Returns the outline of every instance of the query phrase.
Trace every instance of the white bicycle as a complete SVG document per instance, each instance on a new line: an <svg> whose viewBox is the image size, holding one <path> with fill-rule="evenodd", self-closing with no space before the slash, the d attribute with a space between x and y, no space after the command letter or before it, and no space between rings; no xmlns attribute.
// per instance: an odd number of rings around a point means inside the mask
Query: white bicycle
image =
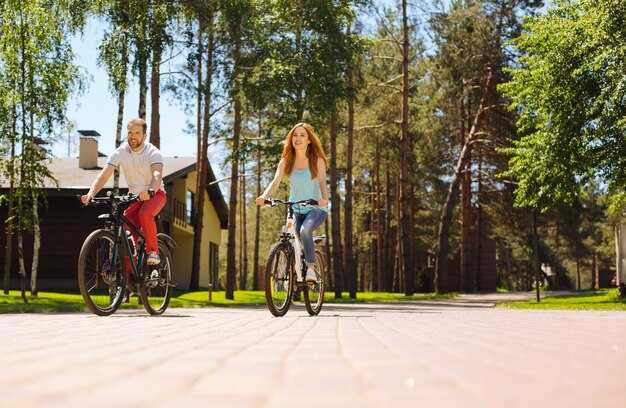
<svg viewBox="0 0 626 408"><path fill-rule="evenodd" d="M305 307L308 313L313 316L319 314L323 305L324 295L324 279L326 263L323 253L316 248L315 252L317 283L306 283L303 278L306 273L307 267L301 242L295 231L294 205L317 205L317 200L285 201L269 198L264 202L272 207L279 205L283 205L287 207L286 222L282 229L277 242L273 244L269 252L265 267L265 278L264 276L266 303L271 313L277 317L285 316L292 302L293 297L301 291L303 295ZM325 240L326 236L316 236L313 243L317 244Z"/></svg>

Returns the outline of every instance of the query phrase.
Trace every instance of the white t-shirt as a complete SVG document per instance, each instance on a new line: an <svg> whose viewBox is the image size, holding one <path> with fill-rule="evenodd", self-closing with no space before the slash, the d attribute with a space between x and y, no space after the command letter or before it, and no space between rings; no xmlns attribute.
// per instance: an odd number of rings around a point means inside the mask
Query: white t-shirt
<svg viewBox="0 0 626 408"><path fill-rule="evenodd" d="M126 142L112 152L108 159L107 163L116 167L121 167L130 192L134 194L138 194L149 189L152 178L152 171L151 166L154 164L163 164L163 159L160 150L150 143L145 141L143 149L135 153ZM161 184L160 189L164 191L164 186Z"/></svg>

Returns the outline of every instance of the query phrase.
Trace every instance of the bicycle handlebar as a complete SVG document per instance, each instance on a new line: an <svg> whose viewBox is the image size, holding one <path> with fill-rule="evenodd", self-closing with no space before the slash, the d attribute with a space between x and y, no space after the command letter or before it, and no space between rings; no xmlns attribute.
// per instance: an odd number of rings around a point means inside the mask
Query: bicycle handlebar
<svg viewBox="0 0 626 408"><path fill-rule="evenodd" d="M296 201L286 201L269 197L270 198L264 199L264 203L269 205L272 207L278 205L287 205L291 206L296 205L301 205L305 206L314 205L318 205L318 201L313 199L308 199Z"/></svg>
<svg viewBox="0 0 626 408"><path fill-rule="evenodd" d="M109 193L106 197L100 196L102 197L93 197L88 204L84 206L93 206L105 204L109 203L114 201L118 203L130 203L137 202L141 201L138 195L131 193L124 195L119 196L115 196ZM81 199L81 195L77 195L77 199L82 203Z"/></svg>

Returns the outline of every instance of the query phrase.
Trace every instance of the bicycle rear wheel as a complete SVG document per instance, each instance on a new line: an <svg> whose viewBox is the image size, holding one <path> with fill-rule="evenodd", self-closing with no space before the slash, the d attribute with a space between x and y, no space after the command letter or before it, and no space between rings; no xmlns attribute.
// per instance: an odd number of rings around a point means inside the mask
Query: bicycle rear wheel
<svg viewBox="0 0 626 408"><path fill-rule="evenodd" d="M322 308L324 297L324 291L325 259L321 251L317 250L315 252L316 267L315 270L317 277L317 282L314 284L307 284L304 290L304 301L307 312L312 316L319 314Z"/></svg>
<svg viewBox="0 0 626 408"><path fill-rule="evenodd" d="M293 259L289 244L282 242L278 242L273 245L269 252L265 267L265 277L264 277L266 301L269 310L274 316L279 317L284 316L290 307L292 295L292 269Z"/></svg>
<svg viewBox="0 0 626 408"><path fill-rule="evenodd" d="M140 288L140 294L144 308L152 315L161 315L168 307L172 292L173 263L171 254L166 243L159 239L158 245L160 260L159 265L145 265L148 269ZM154 271L158 272L152 277Z"/></svg>
<svg viewBox="0 0 626 408"><path fill-rule="evenodd" d="M124 294L125 282L124 268L121 262L121 255L117 254L117 259L113 259L115 251L115 235L110 231L101 229L91 233L84 242L80 252L78 264L78 281L81 294L89 310L100 316L107 316L116 311L120 305Z"/></svg>

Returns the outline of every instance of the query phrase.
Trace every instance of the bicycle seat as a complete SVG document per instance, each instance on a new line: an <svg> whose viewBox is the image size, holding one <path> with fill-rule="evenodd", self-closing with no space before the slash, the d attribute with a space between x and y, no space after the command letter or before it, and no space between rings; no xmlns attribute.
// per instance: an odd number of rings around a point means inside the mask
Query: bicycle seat
<svg viewBox="0 0 626 408"><path fill-rule="evenodd" d="M326 239L326 235L323 235L319 236L314 236L313 239L314 243L318 243L324 241Z"/></svg>

